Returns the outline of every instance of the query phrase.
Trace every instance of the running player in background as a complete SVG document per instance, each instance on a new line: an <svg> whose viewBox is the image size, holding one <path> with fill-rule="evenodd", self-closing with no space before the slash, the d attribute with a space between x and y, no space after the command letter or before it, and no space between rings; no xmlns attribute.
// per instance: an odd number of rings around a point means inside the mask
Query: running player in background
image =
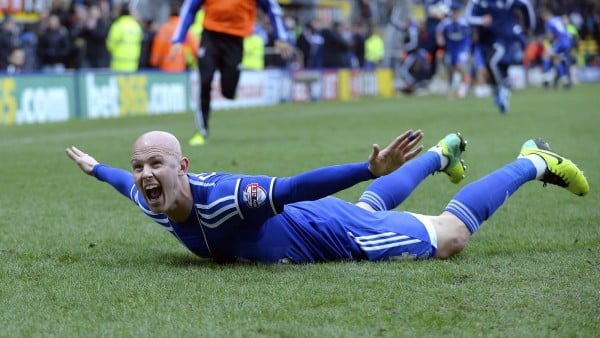
<svg viewBox="0 0 600 338"><path fill-rule="evenodd" d="M205 11L200 43L200 47L197 54L200 77L200 98L199 107L194 112L197 130L188 143L193 146L204 144L209 135L209 121L211 109L211 88L214 75L217 69L220 73L221 93L225 98L234 99L239 81L243 54L243 39L253 33L258 7L268 15L276 37L275 47L283 58L288 58L292 51L292 47L288 42L288 34L284 26L282 9L276 0L185 0L180 11L181 20L174 33L172 39L174 52L180 49L190 25L194 22L197 12L201 9Z"/></svg>
<svg viewBox="0 0 600 338"><path fill-rule="evenodd" d="M471 65L470 70L472 82L472 91L475 97L480 98L489 97L491 94L491 89L489 83L489 74L481 49L477 40L477 33L473 32L472 38L471 53Z"/></svg>
<svg viewBox="0 0 600 338"><path fill-rule="evenodd" d="M438 52L441 48L438 42L437 35L437 28L439 24L448 14L453 1L454 0L424 0L424 6L425 17L424 28L425 32L423 40L420 43L422 50L426 51L428 60L430 64L428 68L429 72L426 76L426 80L429 81L434 77L437 71L438 56Z"/></svg>
<svg viewBox="0 0 600 338"><path fill-rule="evenodd" d="M375 261L412 258L446 258L463 250L472 234L525 183L536 179L563 187L580 197L589 193L589 183L573 162L549 150L548 145L539 139L525 141L517 159L462 188L447 205L439 216L431 216L395 210L424 179L438 172L444 172L454 184L463 180L465 168L461 159L466 143L458 133L449 134L419 157L423 147L418 145L424 133L408 130L383 149L375 144L367 161L319 168L291 177L275 177L212 172L189 174L189 160L182 155L180 143L171 133L157 131L144 133L133 144L131 155L131 172L102 164L76 147L68 147L65 152L83 172L109 184L139 207L142 212L167 230L192 252L200 257L220 262L238 260L271 263L283 262L294 263L358 260ZM374 179L356 203L350 203L330 195L369 179Z"/></svg>
<svg viewBox="0 0 600 338"><path fill-rule="evenodd" d="M419 27L417 22L409 15L405 15L401 20L394 15L389 22L399 31L402 39L398 53L399 64L394 66L398 67L398 72L404 84L400 91L411 95L414 91L423 87L428 75L430 67L427 53L424 49L420 48L419 41Z"/></svg>
<svg viewBox="0 0 600 338"><path fill-rule="evenodd" d="M508 75L508 69L510 65L521 64L523 52L526 40L526 33L517 17L516 12L520 12L526 26L530 32L534 31L536 20L532 4L527 0L470 0L465 9L465 15L469 23L477 30L478 42L483 54L490 76L491 84L494 89L494 100L501 113L507 113L509 109L509 102L511 94L511 84Z"/></svg>
<svg viewBox="0 0 600 338"><path fill-rule="evenodd" d="M554 16L549 8L544 8L540 16L545 25L546 37L547 41L542 59L543 83L544 88L548 88L551 82L556 88L561 80L565 88L570 88L572 84L571 73L570 75L571 61L572 37L562 17L558 16ZM551 72L554 68L554 74Z"/></svg>
<svg viewBox="0 0 600 338"><path fill-rule="evenodd" d="M446 66L448 70L448 77L449 87L448 94L449 98L461 98L465 97L471 81L468 69L471 57L471 36L472 34L470 26L464 17L460 16L460 11L462 7L461 3L453 2L450 8L450 16L441 21L437 28L437 35L438 45L443 47L445 51L444 57Z"/></svg>

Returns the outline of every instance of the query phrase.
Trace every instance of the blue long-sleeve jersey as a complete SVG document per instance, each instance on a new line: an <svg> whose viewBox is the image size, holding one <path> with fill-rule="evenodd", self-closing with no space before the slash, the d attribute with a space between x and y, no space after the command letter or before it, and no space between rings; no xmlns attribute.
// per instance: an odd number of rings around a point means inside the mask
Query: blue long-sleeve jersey
<svg viewBox="0 0 600 338"><path fill-rule="evenodd" d="M96 165L93 169L93 175L98 179L108 183L123 195L133 201L143 213L167 230L192 252L201 257L224 261L234 260L239 258L270 262L288 259L292 256L294 261L316 261L328 258L344 259L357 255L349 251L353 243L338 244L347 240L346 231L341 228L336 232L343 240L324 241L320 230L316 232L312 229L295 226L286 227L281 224L291 224L296 221L290 219L290 211L282 213L285 207L295 202L316 200L342 190L360 182L374 178L369 170L366 162L325 167L309 171L292 177L277 178L268 176L221 173L187 174L193 199L193 209L187 220L182 223L175 222L165 215L152 212L138 189L130 172L102 164ZM276 222L271 222L270 230L265 233L264 223L278 215ZM335 231L335 226L323 231ZM254 240L260 235L260 241Z"/></svg>
<svg viewBox="0 0 600 338"><path fill-rule="evenodd" d="M568 31L565 23L561 17L557 16L554 16L547 20L545 27L547 35L552 43L559 46L565 46L570 47L571 43L571 35Z"/></svg>
<svg viewBox="0 0 600 338"><path fill-rule="evenodd" d="M532 32L535 28L536 21L534 9L529 0L470 0L465 9L465 15L469 23L473 26L477 27L479 32L479 43L483 45L491 45L499 41L506 43L523 39L524 32L518 21L514 11L518 10L522 12L525 26L526 25ZM484 15L490 15L493 21L491 25L483 26Z"/></svg>

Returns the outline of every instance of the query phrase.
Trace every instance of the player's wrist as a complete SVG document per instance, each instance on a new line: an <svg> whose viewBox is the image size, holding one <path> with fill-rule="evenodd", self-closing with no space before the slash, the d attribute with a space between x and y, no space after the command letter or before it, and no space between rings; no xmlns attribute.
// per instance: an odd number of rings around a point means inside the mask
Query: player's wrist
<svg viewBox="0 0 600 338"><path fill-rule="evenodd" d="M381 176L377 174L376 175L376 171L373 165L368 161L364 163L366 163L366 168L369 174L371 179L375 179L376 178Z"/></svg>
<svg viewBox="0 0 600 338"><path fill-rule="evenodd" d="M93 165L90 174L95 177L98 178L98 171L103 167L107 165L101 163L97 163Z"/></svg>

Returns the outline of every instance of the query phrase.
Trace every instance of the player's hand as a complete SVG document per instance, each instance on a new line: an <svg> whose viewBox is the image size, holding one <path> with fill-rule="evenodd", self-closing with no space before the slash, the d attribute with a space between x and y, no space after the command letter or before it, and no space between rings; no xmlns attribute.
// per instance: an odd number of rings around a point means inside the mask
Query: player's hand
<svg viewBox="0 0 600 338"><path fill-rule="evenodd" d="M169 60L173 60L176 56L181 50L183 48L181 43L173 43L170 48L168 56Z"/></svg>
<svg viewBox="0 0 600 338"><path fill-rule="evenodd" d="M378 176L386 175L394 171L405 163L413 158L423 150L423 145L417 146L417 145L422 139L424 135L421 130L408 130L398 137L384 149L380 149L379 145L375 144L373 146L373 150L369 158L369 169L373 175Z"/></svg>
<svg viewBox="0 0 600 338"><path fill-rule="evenodd" d="M483 16L483 18L482 25L486 27L491 25L493 21L493 17L489 14L487 14Z"/></svg>
<svg viewBox="0 0 600 338"><path fill-rule="evenodd" d="M74 146L66 148L66 153L80 168L83 172L91 176L93 175L92 171L94 166L99 163L93 157L82 151Z"/></svg>
<svg viewBox="0 0 600 338"><path fill-rule="evenodd" d="M275 49L278 54L284 59L288 59L292 54L293 51L293 47L286 41L280 40L276 40L275 43Z"/></svg>

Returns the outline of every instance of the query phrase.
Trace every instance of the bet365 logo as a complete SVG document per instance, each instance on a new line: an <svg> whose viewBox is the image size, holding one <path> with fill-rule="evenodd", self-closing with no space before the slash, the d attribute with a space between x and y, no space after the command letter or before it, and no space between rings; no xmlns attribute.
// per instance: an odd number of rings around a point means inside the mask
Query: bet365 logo
<svg viewBox="0 0 600 338"><path fill-rule="evenodd" d="M120 116L135 115L141 115L146 113L148 102L148 96L146 88L147 84L147 77L140 75L121 75L116 77L119 89L119 101L120 105L119 112Z"/></svg>

